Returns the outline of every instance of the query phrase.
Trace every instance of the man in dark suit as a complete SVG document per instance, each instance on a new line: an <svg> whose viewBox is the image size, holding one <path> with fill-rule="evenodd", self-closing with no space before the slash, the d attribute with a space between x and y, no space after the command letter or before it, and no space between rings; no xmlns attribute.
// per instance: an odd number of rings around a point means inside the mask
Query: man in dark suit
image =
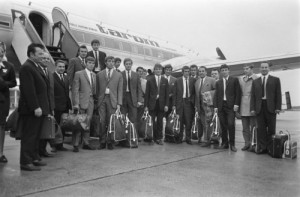
<svg viewBox="0 0 300 197"><path fill-rule="evenodd" d="M176 109L176 113L179 115L180 125L180 129L179 138L177 142L178 143L182 143L184 125L185 125L186 139L186 143L192 145L191 138L191 131L193 118L194 114L195 94L195 89L194 84L195 86L196 79L189 76L190 74L190 69L187 65L182 68L183 77L178 78L175 82L174 86L173 99L173 110Z"/></svg>
<svg viewBox="0 0 300 197"><path fill-rule="evenodd" d="M11 88L15 87L17 83L16 80L14 68L14 65L4 60L6 49L5 44L0 42L0 94L0 163L4 163L8 162L7 159L3 153L5 135L5 131L6 119L9 113L10 105L10 93L9 88Z"/></svg>
<svg viewBox="0 0 300 197"><path fill-rule="evenodd" d="M67 71L67 75L69 79L69 85L71 86L73 84L73 80L76 72L82 70L84 70L86 66L86 62L85 59L87 56L87 47L85 45L81 45L78 50L78 57L73 58L69 60L69 63Z"/></svg>
<svg viewBox="0 0 300 197"><path fill-rule="evenodd" d="M49 98L49 85L47 81L46 77L43 71L39 65L41 63L44 52L44 48L42 45L33 43L28 46L27 52L28 60L21 66L19 74L20 80L20 89L19 110L20 121L22 122L21 129L21 143L20 164L21 170L34 171L42 169L38 166L45 166L47 164L41 161L39 154L39 139L40 137L42 124L45 117L51 114L51 110Z"/></svg>
<svg viewBox="0 0 300 197"><path fill-rule="evenodd" d="M54 93L55 103L54 116L56 120L56 121L60 126L61 116L64 113L68 113L68 110L72 109L71 108L71 102L69 96L69 82L66 75L64 74L65 70L65 62L62 60L57 60L55 63L56 69L54 73L53 72L54 86ZM60 151L64 151L67 149L63 147L63 143L55 145L55 149ZM63 129L62 132L63 136L65 135L65 131Z"/></svg>
<svg viewBox="0 0 300 197"><path fill-rule="evenodd" d="M119 68L121 64L122 60L119 58L117 57L113 60L115 60L115 65L114 66L116 70L116 71L121 72ZM125 66L125 63L124 64Z"/></svg>
<svg viewBox="0 0 300 197"><path fill-rule="evenodd" d="M95 66L93 72L97 73L96 74L102 70L104 70L106 68L105 61L106 53L99 51L100 43L100 41L96 39L94 39L93 41L92 39L91 45L93 49L87 53L87 56L90 56L95 58Z"/></svg>
<svg viewBox="0 0 300 197"><path fill-rule="evenodd" d="M240 88L238 79L233 77L229 76L229 65L223 64L220 68L221 74L223 78L219 80L216 84L216 90L214 98L214 107L215 113L218 113L222 131L222 144L221 148L225 149L229 149L228 142L228 133L229 135L229 143L231 151L236 152L237 150L235 146L235 114L238 110L240 102Z"/></svg>
<svg viewBox="0 0 300 197"><path fill-rule="evenodd" d="M191 65L190 68L190 77L195 78L197 81L198 77L198 66L196 65Z"/></svg>
<svg viewBox="0 0 300 197"><path fill-rule="evenodd" d="M173 69L171 65L172 64L169 64L165 65L164 69L164 73L166 74L162 75L168 80L169 88L169 106L168 106L169 108L168 112L165 113L165 117L167 118L171 112L172 110L173 101L172 101L174 85L176 80L176 78L171 75Z"/></svg>
<svg viewBox="0 0 300 197"><path fill-rule="evenodd" d="M252 86L252 92L250 104L250 109L252 114L256 114L258 128L257 133L258 147L257 154L262 154L267 153L267 146L270 144L272 135L274 135L276 131L276 114L280 113L282 103L281 90L281 86L280 79L276 77L269 75L270 66L272 66L271 62L262 62L260 68L262 76L254 80Z"/></svg>
<svg viewBox="0 0 300 197"><path fill-rule="evenodd" d="M211 133L209 130L209 125L212 119L213 115L213 108L212 104L204 103L203 100L204 102L203 94L206 92L214 92L216 83L214 78L210 77L207 76L207 69L204 65L199 68L199 79L196 81L195 86L195 104L197 112L198 110L199 118L199 129L198 138L199 138L198 142L199 144L204 133L204 139L205 143L200 146L205 147L206 147L210 146L211 142L210 143ZM210 94L213 95L213 93Z"/></svg>
<svg viewBox="0 0 300 197"><path fill-rule="evenodd" d="M110 116L116 112L116 110L120 110L122 104L123 94L123 79L122 74L113 69L114 67L114 57L110 56L105 57L106 68L98 73L96 77L97 90L98 106L100 117L100 128L99 137L100 145L98 149L102 149L106 148L106 143L108 149L111 150L113 149L113 142L107 139L107 129L110 120Z"/></svg>
<svg viewBox="0 0 300 197"><path fill-rule="evenodd" d="M153 125L154 139L157 144L162 145L163 145L162 137L163 138L162 132L164 112L168 112L169 98L169 87L167 79L161 76L162 70L163 68L161 64L155 64L154 69L154 75L150 77L149 78L146 85L145 104L145 111L149 111L150 116L151 116L153 121Z"/></svg>
<svg viewBox="0 0 300 197"><path fill-rule="evenodd" d="M137 118L137 108L142 105L142 92L140 79L137 73L131 70L133 62L130 58L125 58L124 61L125 71L122 72L123 80L123 102L121 110L123 114L128 114L128 117L131 122L136 126Z"/></svg>

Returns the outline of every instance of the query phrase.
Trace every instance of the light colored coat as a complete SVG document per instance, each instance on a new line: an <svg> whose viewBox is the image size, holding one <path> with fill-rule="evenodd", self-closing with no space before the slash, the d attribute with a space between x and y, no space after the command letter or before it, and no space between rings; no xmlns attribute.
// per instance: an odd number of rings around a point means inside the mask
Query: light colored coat
<svg viewBox="0 0 300 197"><path fill-rule="evenodd" d="M241 116L252 116L250 113L250 106L251 94L252 84L254 80L258 78L257 75L254 74L249 78L247 80L246 76L243 76L239 77L239 82L241 89L241 97L240 112Z"/></svg>
<svg viewBox="0 0 300 197"><path fill-rule="evenodd" d="M206 76L202 86L201 93L201 94L205 92L215 90L216 84L216 82L214 78ZM201 78L199 78L195 83L195 106L196 106L199 113L200 113L200 88Z"/></svg>
<svg viewBox="0 0 300 197"><path fill-rule="evenodd" d="M95 93L96 87L95 89L96 84L93 85L93 87L91 86L86 70L83 70L76 72L72 86L72 96L73 106L82 109L87 109L89 104L90 97L94 95ZM92 73L92 75L94 83L95 83L95 73Z"/></svg>
<svg viewBox="0 0 300 197"><path fill-rule="evenodd" d="M116 109L117 105L122 105L123 91L123 78L122 74L115 70L113 70L109 81L108 82L106 69L104 69L96 75L97 90L98 106L99 107L104 100L106 87L108 87L110 90L110 96L112 107Z"/></svg>

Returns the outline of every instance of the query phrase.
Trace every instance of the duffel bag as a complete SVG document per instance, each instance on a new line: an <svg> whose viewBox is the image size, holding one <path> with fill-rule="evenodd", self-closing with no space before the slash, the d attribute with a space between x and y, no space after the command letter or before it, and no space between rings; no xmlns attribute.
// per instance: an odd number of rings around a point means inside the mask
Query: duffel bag
<svg viewBox="0 0 300 197"><path fill-rule="evenodd" d="M73 113L63 113L61 117L61 120L60 125L61 129L65 130L66 131L82 130L89 130L88 118L87 114Z"/></svg>
<svg viewBox="0 0 300 197"><path fill-rule="evenodd" d="M125 116L121 114L120 110L116 110L116 112L110 116L110 120L108 129L107 134L108 141L121 141L126 140L125 127Z"/></svg>

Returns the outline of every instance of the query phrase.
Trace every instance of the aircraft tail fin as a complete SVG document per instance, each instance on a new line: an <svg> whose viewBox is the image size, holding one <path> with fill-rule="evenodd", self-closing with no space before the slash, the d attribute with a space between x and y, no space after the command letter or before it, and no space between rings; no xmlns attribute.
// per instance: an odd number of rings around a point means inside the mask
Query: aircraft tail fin
<svg viewBox="0 0 300 197"><path fill-rule="evenodd" d="M216 51L219 57L219 59L224 60L226 60L226 58L223 53L219 47L218 48L217 46Z"/></svg>

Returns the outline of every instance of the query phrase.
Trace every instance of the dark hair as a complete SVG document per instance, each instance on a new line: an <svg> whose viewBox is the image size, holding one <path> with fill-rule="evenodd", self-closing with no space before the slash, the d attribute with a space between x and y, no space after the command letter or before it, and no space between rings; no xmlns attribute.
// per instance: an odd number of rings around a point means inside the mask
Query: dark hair
<svg viewBox="0 0 300 197"><path fill-rule="evenodd" d="M143 71L146 70L142 67L137 67L136 70L137 73L139 69L142 69Z"/></svg>
<svg viewBox="0 0 300 197"><path fill-rule="evenodd" d="M123 61L124 66L126 62L129 61L132 63L133 63L132 59L128 58L125 58ZM115 61L116 61L116 60L115 59Z"/></svg>
<svg viewBox="0 0 300 197"><path fill-rule="evenodd" d="M206 72L207 70L208 69L204 66L200 66L200 68L204 68L205 70Z"/></svg>
<svg viewBox="0 0 300 197"><path fill-rule="evenodd" d="M197 68L198 71L198 66L196 65L192 65L191 64L190 69L193 68Z"/></svg>
<svg viewBox="0 0 300 197"><path fill-rule="evenodd" d="M55 66L59 65L58 64L58 63L62 63L66 64L67 63L63 60L59 59L55 61Z"/></svg>
<svg viewBox="0 0 300 197"><path fill-rule="evenodd" d="M229 66L227 64L223 64L220 66L220 70L223 69L227 68L229 71Z"/></svg>
<svg viewBox="0 0 300 197"><path fill-rule="evenodd" d="M43 45L34 43L33 43L29 45L27 49L27 56L30 57L30 53L35 53L36 52L36 48L39 48L43 50L45 49Z"/></svg>
<svg viewBox="0 0 300 197"><path fill-rule="evenodd" d="M89 56L86 58L86 62L93 62L94 63L95 62L95 58L91 56Z"/></svg>
<svg viewBox="0 0 300 197"><path fill-rule="evenodd" d="M253 69L254 68L254 64L252 63L247 63L243 65L245 66L243 67L250 67L248 68Z"/></svg>
<svg viewBox="0 0 300 197"><path fill-rule="evenodd" d="M219 74L219 69L215 68L213 68L212 71L217 71Z"/></svg>
<svg viewBox="0 0 300 197"><path fill-rule="evenodd" d="M147 71L149 75L153 74L152 70L150 69L147 70Z"/></svg>
<svg viewBox="0 0 300 197"><path fill-rule="evenodd" d="M96 39L94 39L91 41L91 45L95 44L99 44L100 46L100 41Z"/></svg>
<svg viewBox="0 0 300 197"><path fill-rule="evenodd" d="M156 63L154 66L153 70L157 69L158 68L163 69L163 67L160 63Z"/></svg>
<svg viewBox="0 0 300 197"><path fill-rule="evenodd" d="M168 65L165 65L164 69L171 68L172 71L173 69L173 68L171 64L166 64Z"/></svg>
<svg viewBox="0 0 300 197"><path fill-rule="evenodd" d="M185 72L183 71L187 69L190 70L190 67L186 66L183 66L182 68L182 72Z"/></svg>
<svg viewBox="0 0 300 197"><path fill-rule="evenodd" d="M273 65L271 61L263 61L262 63L261 61L261 65L263 63L267 63L269 66L270 67L274 66Z"/></svg>
<svg viewBox="0 0 300 197"><path fill-rule="evenodd" d="M115 62L120 61L121 63L122 60L118 57L114 58L115 60Z"/></svg>
<svg viewBox="0 0 300 197"><path fill-rule="evenodd" d="M106 57L105 58L105 63L110 59L114 60L114 57L112 56L108 56Z"/></svg>

